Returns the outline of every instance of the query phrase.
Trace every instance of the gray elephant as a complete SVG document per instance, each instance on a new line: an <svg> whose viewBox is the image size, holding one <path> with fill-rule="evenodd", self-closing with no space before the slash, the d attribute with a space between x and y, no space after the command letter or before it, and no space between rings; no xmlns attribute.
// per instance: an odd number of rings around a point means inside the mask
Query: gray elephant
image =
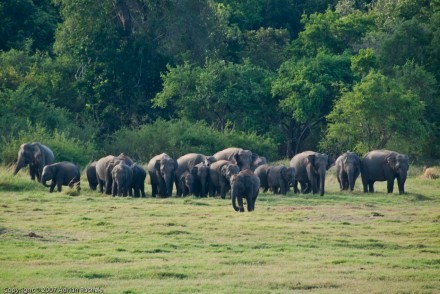
<svg viewBox="0 0 440 294"><path fill-rule="evenodd" d="M239 172L231 177L231 193L232 205L235 211L244 212L243 197L246 199L248 212L254 211L255 207L255 203L259 193L260 179L251 170L247 169ZM235 204L238 199L238 206Z"/></svg>
<svg viewBox="0 0 440 294"><path fill-rule="evenodd" d="M175 173L175 183L178 196L181 195L180 186L180 178L183 173L187 171L193 173L194 177L196 172L197 174L197 170L192 171L196 165L202 163L209 167L210 164L216 161L214 157L196 153L191 153L184 155L177 159L177 163L178 165L177 169ZM205 191L207 190L206 185L203 190ZM196 190L192 186L191 191Z"/></svg>
<svg viewBox="0 0 440 294"><path fill-rule="evenodd" d="M191 172L194 178L194 187L193 191L195 196L200 197L206 197L208 193L209 185L209 177L210 167L208 166L203 162L194 166Z"/></svg>
<svg viewBox="0 0 440 294"><path fill-rule="evenodd" d="M338 157L335 163L336 169L336 174L340 187L341 191L350 189L352 192L354 189L355 183L360 173L361 160L357 154L353 152L348 151Z"/></svg>
<svg viewBox="0 0 440 294"><path fill-rule="evenodd" d="M239 166L240 170L247 169L255 170L260 164L267 163L266 158L258 156L259 155L249 150L244 150L240 148L231 147L218 152L212 156L217 160L227 160L233 162Z"/></svg>
<svg viewBox="0 0 440 294"><path fill-rule="evenodd" d="M91 190L96 190L98 185L98 181L97 177L96 168L97 161L95 161L91 163L86 167L86 176Z"/></svg>
<svg viewBox="0 0 440 294"><path fill-rule="evenodd" d="M115 196L117 195L126 197L128 195L132 196L131 186L132 184L133 172L130 166L127 165L124 160L120 160L113 168L111 172L112 176L112 195Z"/></svg>
<svg viewBox="0 0 440 294"><path fill-rule="evenodd" d="M210 165L209 179L209 193L211 197L216 195L219 190L222 199L225 199L226 195L230 188L230 178L231 176L240 172L240 168L235 164L229 161L225 160L219 160Z"/></svg>
<svg viewBox="0 0 440 294"><path fill-rule="evenodd" d="M131 166L133 163L132 159L127 156L122 152L118 157L112 156L114 155L109 155L98 160L96 164L96 171L98 184L100 192L108 195L112 194L112 182L113 182L111 173L113 169L121 160L125 162L125 164Z"/></svg>
<svg viewBox="0 0 440 294"><path fill-rule="evenodd" d="M175 160L165 153L154 156L149 162L148 167L148 171L150 178L150 183L152 187L152 197L156 197L157 195L160 197L170 197L172 194L175 172L178 166L177 161Z"/></svg>
<svg viewBox="0 0 440 294"><path fill-rule="evenodd" d="M407 155L401 154L393 151L385 150L375 150L367 153L363 158L361 162L361 175L363 184L364 192L374 192L374 182L379 181L387 181L387 192L392 194L394 185L394 180L397 179L399 194L404 194L404 186L407 176L407 172L409 168L409 159Z"/></svg>
<svg viewBox="0 0 440 294"><path fill-rule="evenodd" d="M41 182L41 177L44 166L53 163L55 158L53 153L51 149L44 145L38 142L34 142L32 143L26 143L21 145L18 154L18 158L14 170L13 174L16 175L20 169L28 165L29 165L30 176L33 181L36 177L38 182Z"/></svg>
<svg viewBox="0 0 440 294"><path fill-rule="evenodd" d="M181 174L178 183L179 181L179 189L176 195L176 196L180 197L190 195L194 193L193 191L194 183L194 177L189 171L185 171L185 172Z"/></svg>
<svg viewBox="0 0 440 294"><path fill-rule="evenodd" d="M72 187L75 183L80 182L80 171L79 167L74 164L70 162L61 162L47 165L43 168L41 181L44 186L50 188L48 192L52 192L57 185L57 191L61 192L63 185ZM52 180L51 184L47 186L46 181Z"/></svg>
<svg viewBox="0 0 440 294"><path fill-rule="evenodd" d="M293 187L295 180L295 170L293 167L281 166L273 166L269 169L267 177L268 179L268 184L271 190L275 194L279 194L286 195L289 190L291 184Z"/></svg>
<svg viewBox="0 0 440 294"><path fill-rule="evenodd" d="M257 167L254 172L259 178L260 180L260 186L263 190L263 192L267 192L269 188L268 176L268 172L270 171L271 166L267 165L268 164L264 164Z"/></svg>
<svg viewBox="0 0 440 294"><path fill-rule="evenodd" d="M293 167L295 170L295 178L294 189L295 193L299 192L297 185L299 181L301 185L301 189L302 193L309 193L311 189L314 195L319 192L322 197L324 195L325 187L325 181L326 171L331 167L334 162L328 155L311 151L306 151L296 155L291 159L290 163L290 167Z"/></svg>
<svg viewBox="0 0 440 294"><path fill-rule="evenodd" d="M145 187L146 171L143 166L140 165L136 163L134 163L131 167L133 175L132 178L131 190L132 189L134 193L134 197L138 197L143 196L141 197L146 197L145 191Z"/></svg>

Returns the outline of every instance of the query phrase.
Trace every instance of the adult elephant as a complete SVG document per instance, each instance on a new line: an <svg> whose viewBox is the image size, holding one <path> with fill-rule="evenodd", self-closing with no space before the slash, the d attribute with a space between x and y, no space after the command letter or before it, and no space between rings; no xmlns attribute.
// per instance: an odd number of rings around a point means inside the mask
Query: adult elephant
<svg viewBox="0 0 440 294"><path fill-rule="evenodd" d="M218 152L212 156L217 160L226 160L235 163L239 166L240 170L247 169L255 170L260 164L267 163L266 159L251 151L240 148L231 147Z"/></svg>
<svg viewBox="0 0 440 294"><path fill-rule="evenodd" d="M98 181L97 177L96 168L97 161L95 161L91 163L86 167L86 176L91 190L96 190L98 185Z"/></svg>
<svg viewBox="0 0 440 294"><path fill-rule="evenodd" d="M237 174L231 177L231 193L232 205L235 211L244 212L243 198L245 198L247 203L247 208L248 212L254 211L255 207L255 203L259 193L259 189L260 183L259 177L254 174L251 170L247 169L241 171ZM238 199L238 206L235 204Z"/></svg>
<svg viewBox="0 0 440 294"><path fill-rule="evenodd" d="M311 189L314 195L319 192L322 197L324 195L325 185L325 181L326 171L333 165L333 161L328 155L312 151L306 151L296 155L291 159L290 163L290 167L293 167L295 170L295 177L294 190L296 194L299 191L297 187L297 183L300 182L301 186L301 191L304 193L309 193Z"/></svg>
<svg viewBox="0 0 440 294"><path fill-rule="evenodd" d="M268 184L271 190L275 194L279 194L286 195L289 190L290 185L294 186L295 178L295 170L293 167L281 166L274 166L269 169L267 177L268 179Z"/></svg>
<svg viewBox="0 0 440 294"><path fill-rule="evenodd" d="M338 181L340 185L340 189L341 191L350 189L352 192L354 189L355 183L360 173L361 160L357 154L353 152L348 151L338 157L335 163L336 169L336 173Z"/></svg>
<svg viewBox="0 0 440 294"><path fill-rule="evenodd" d="M160 197L170 197L172 194L175 172L178 166L177 161L175 160L165 153L163 153L153 157L148 164L148 171L150 178L150 183L152 187L152 196L155 197L158 195Z"/></svg>
<svg viewBox="0 0 440 294"><path fill-rule="evenodd" d="M230 188L230 177L240 172L240 168L235 164L229 161L225 160L219 160L210 165L209 180L209 193L211 197L216 195L218 190L219 191L222 199L225 199L226 195Z"/></svg>
<svg viewBox="0 0 440 294"><path fill-rule="evenodd" d="M26 143L21 145L18 154L18 158L14 170L13 174L16 175L20 169L28 165L29 165L30 176L33 181L36 177L38 182L41 182L41 177L43 170L44 166L48 165L53 163L55 158L52 150L48 147L38 142L31 143Z"/></svg>
<svg viewBox="0 0 440 294"><path fill-rule="evenodd" d="M61 192L63 185L72 187L76 183L80 181L80 171L79 167L74 164L70 162L64 161L66 162L61 162L47 165L43 168L41 181L44 186L50 188L48 192L52 192L57 185L57 191ZM53 180L49 186L46 182L50 180Z"/></svg>
<svg viewBox="0 0 440 294"><path fill-rule="evenodd" d="M110 195L112 192L112 185L113 181L111 173L113 169L120 161L124 161L127 165L131 166L133 163L132 159L123 153L122 153L116 157L112 155L109 155L98 160L96 164L96 171L98 184L100 192Z"/></svg>
<svg viewBox="0 0 440 294"><path fill-rule="evenodd" d="M197 153L189 153L178 158L177 161L178 166L175 172L175 183L178 196L181 194L180 187L180 179L182 174L186 172L191 172L195 178L198 170L193 170L195 166L201 163L209 167L210 164L216 161L214 157L201 154ZM191 191L195 191L195 187L191 187ZM202 188L206 191L206 187Z"/></svg>
<svg viewBox="0 0 440 294"><path fill-rule="evenodd" d="M263 190L263 192L267 192L269 188L268 178L268 174L271 168L272 167L266 164L264 164L257 167L254 172L259 178L260 180L260 186Z"/></svg>
<svg viewBox="0 0 440 294"><path fill-rule="evenodd" d="M392 194L394 185L394 180L397 179L399 194L404 194L404 186L407 176L407 172L409 168L409 159L407 155L401 154L394 151L384 150L374 150L367 153L363 158L361 162L361 175L363 184L364 192L374 192L374 182L379 181L387 181L387 192Z"/></svg>

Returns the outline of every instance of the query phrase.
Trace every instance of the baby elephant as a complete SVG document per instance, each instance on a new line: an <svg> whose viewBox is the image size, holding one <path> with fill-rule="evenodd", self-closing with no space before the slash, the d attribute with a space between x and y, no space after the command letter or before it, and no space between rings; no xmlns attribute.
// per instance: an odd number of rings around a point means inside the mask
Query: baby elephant
<svg viewBox="0 0 440 294"><path fill-rule="evenodd" d="M146 170L140 165L136 163L134 163L131 167L133 175L132 178L132 183L131 188L133 189L134 193L134 197L138 197L143 196L141 197L146 197L145 192L145 188Z"/></svg>
<svg viewBox="0 0 440 294"><path fill-rule="evenodd" d="M47 165L43 168L42 175L42 184L46 187L50 187L49 192L53 192L56 185L57 187L57 191L61 192L63 185L72 187L75 183L80 182L80 171L79 167L74 164L70 162L61 162ZM52 183L49 185L45 184L48 180L52 180Z"/></svg>
<svg viewBox="0 0 440 294"><path fill-rule="evenodd" d="M260 181L259 177L254 174L251 170L248 169L240 171L238 174L231 176L231 191L232 205L235 211L244 212L243 199L245 196L247 203L247 210L250 212L255 209L255 203L258 196L259 191ZM236 205L236 199L238 199L238 208Z"/></svg>
<svg viewBox="0 0 440 294"><path fill-rule="evenodd" d="M113 168L112 172L112 178L113 182L112 187L112 195L115 196L117 195L126 197L128 193L132 197L131 187L132 183L133 172L131 168L122 160Z"/></svg>
<svg viewBox="0 0 440 294"><path fill-rule="evenodd" d="M293 167L281 166L272 166L268 172L268 184L271 190L275 194L279 194L286 195L289 190L291 184L293 187L295 180L295 170Z"/></svg>
<svg viewBox="0 0 440 294"><path fill-rule="evenodd" d="M178 196L182 197L183 196L181 195L186 196L189 194L193 194L194 181L194 177L189 171L185 171L180 177L178 182L180 186L178 190L178 192L176 196Z"/></svg>

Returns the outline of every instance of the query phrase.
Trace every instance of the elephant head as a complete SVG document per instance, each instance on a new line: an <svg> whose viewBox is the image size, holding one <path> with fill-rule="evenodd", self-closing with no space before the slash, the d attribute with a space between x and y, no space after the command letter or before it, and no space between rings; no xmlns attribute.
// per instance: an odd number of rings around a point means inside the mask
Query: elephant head
<svg viewBox="0 0 440 294"><path fill-rule="evenodd" d="M325 182L325 178L326 172L331 166L333 162L331 158L329 158L326 154L322 154L316 153L318 154L312 154L307 156L307 172L309 175L309 179L316 179L316 181L312 181L311 186L312 184L312 190L315 194L318 190L318 184L319 186L320 195L323 196L324 194ZM314 173L316 175L311 175Z"/></svg>
<svg viewBox="0 0 440 294"><path fill-rule="evenodd" d="M173 183L174 179L174 173L177 168L177 163L174 159L170 158L163 158L161 159L156 161L154 168L155 168L157 176L157 178L162 180L164 182L160 185L165 189L164 194L168 196L168 197L171 196Z"/></svg>
<svg viewBox="0 0 440 294"><path fill-rule="evenodd" d="M214 162L216 161L216 158L212 156L207 156L204 162L202 163L208 167Z"/></svg>
<svg viewBox="0 0 440 294"><path fill-rule="evenodd" d="M221 172L224 177L229 181L230 181L231 177L234 175L238 174L240 172L240 168L238 165L231 163L227 163L229 164L225 164L221 169Z"/></svg>
<svg viewBox="0 0 440 294"><path fill-rule="evenodd" d="M401 154L400 154L393 152L386 159L386 163L390 168L393 172L397 179L400 194L404 194L404 184L406 180L407 176L407 172L409 168L409 160L408 156Z"/></svg>
<svg viewBox="0 0 440 294"><path fill-rule="evenodd" d="M295 169L292 167L286 167L282 169L281 174L282 177L286 184L286 191L288 191L290 186L292 185L293 187L295 180Z"/></svg>
<svg viewBox="0 0 440 294"><path fill-rule="evenodd" d="M41 181L44 186L47 187L51 187L46 182L53 179L54 173L53 169L54 167L50 165L49 166L45 166L43 169Z"/></svg>
<svg viewBox="0 0 440 294"><path fill-rule="evenodd" d="M191 173L194 177L195 181L198 182L198 188L196 189L196 193L201 195L195 195L198 196L206 196L208 192L208 185L209 173L210 169L209 166L208 166L203 163L199 163L192 169Z"/></svg>
<svg viewBox="0 0 440 294"><path fill-rule="evenodd" d="M185 173L184 174L184 178L183 180L185 185L188 189L189 195L194 194L193 187L194 189L194 177L191 173L187 172Z"/></svg>
<svg viewBox="0 0 440 294"><path fill-rule="evenodd" d="M22 144L18 153L18 159L15 166L13 175L17 174L19 170L27 165L37 165L40 160L41 162L41 158L42 156L41 151L38 145L34 144L26 143L27 144Z"/></svg>

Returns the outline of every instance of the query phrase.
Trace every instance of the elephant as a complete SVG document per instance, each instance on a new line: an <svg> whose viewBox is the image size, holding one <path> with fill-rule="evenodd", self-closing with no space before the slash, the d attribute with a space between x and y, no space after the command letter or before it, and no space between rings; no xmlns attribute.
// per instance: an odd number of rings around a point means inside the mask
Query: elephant
<svg viewBox="0 0 440 294"><path fill-rule="evenodd" d="M254 153L249 150L244 150L240 148L231 147L218 152L212 156L217 160L227 160L238 165L240 170L247 169L256 170L257 166L266 162L267 163L266 157L261 157Z"/></svg>
<svg viewBox="0 0 440 294"><path fill-rule="evenodd" d="M384 150L374 150L366 153L361 162L361 174L364 192L374 192L374 181L387 181L387 193L393 193L394 180L397 179L399 194L405 194L404 186L407 176L407 172L409 168L409 159L407 155L401 154L394 151Z"/></svg>
<svg viewBox="0 0 440 294"><path fill-rule="evenodd" d="M341 191L350 189L352 192L354 189L355 183L361 171L361 161L358 155L353 152L347 151L336 159L335 165L336 167L336 173L340 188Z"/></svg>
<svg viewBox="0 0 440 294"><path fill-rule="evenodd" d="M247 209L249 213L255 209L255 203L259 193L260 180L258 176L254 174L251 170L247 169L241 171L237 174L231 176L231 193L232 205L235 211L244 212L243 197L245 197L247 202ZM236 202L238 199L238 208Z"/></svg>
<svg viewBox="0 0 440 294"><path fill-rule="evenodd" d="M131 164L132 174L133 172L131 188L133 191L134 197L138 197L143 196L141 197L146 197L145 191L145 187L146 171L143 166L140 165L134 162L132 166Z"/></svg>
<svg viewBox="0 0 440 294"><path fill-rule="evenodd" d="M179 182L179 189L176 195L180 197L185 196L193 194L194 180L194 176L188 171L186 171L180 175Z"/></svg>
<svg viewBox="0 0 440 294"><path fill-rule="evenodd" d="M42 173L44 166L54 163L55 158L52 150L48 147L38 142L31 143L26 143L21 145L18 154L18 158L14 170L13 174L16 175L20 169L29 164L29 168L31 180L35 180L35 176L38 182L41 182Z"/></svg>
<svg viewBox="0 0 440 294"><path fill-rule="evenodd" d="M290 163L290 167L293 167L295 170L295 178L294 189L295 193L299 192L297 187L297 183L300 182L301 186L301 191L306 194L312 190L313 194L315 194L319 192L322 197L324 195L325 185L325 178L326 172L334 163L332 158L325 154L315 152L311 151L306 151L301 153L297 154L291 159Z"/></svg>
<svg viewBox="0 0 440 294"><path fill-rule="evenodd" d="M266 164L264 164L257 167L254 172L259 178L260 180L260 186L263 190L263 192L267 192L269 188L268 177L268 172L269 172L271 168L272 167Z"/></svg>
<svg viewBox="0 0 440 294"><path fill-rule="evenodd" d="M180 177L184 172L188 171L194 174L192 176L197 176L193 173L197 173L197 170L193 171L193 168L198 164L203 163L208 166L217 160L212 156L207 156L202 154L194 153L189 153L178 158L177 161L178 166L175 172L175 183L178 196L181 195L180 188ZM202 188L205 192L207 190L206 186ZM192 186L191 191L196 190Z"/></svg>
<svg viewBox="0 0 440 294"><path fill-rule="evenodd" d="M96 190L98 185L98 181L97 177L96 168L97 161L94 161L87 166L86 170L86 174L90 189L92 190Z"/></svg>
<svg viewBox="0 0 440 294"><path fill-rule="evenodd" d="M112 195L115 196L117 195L126 197L128 193L128 195L132 196L131 185L132 185L133 173L131 167L126 164L124 160L120 160L113 168L111 172L112 176Z"/></svg>
<svg viewBox="0 0 440 294"><path fill-rule="evenodd" d="M206 197L208 193L209 183L209 176L210 168L203 162L194 166L194 167L191 171L192 176L193 174L194 180L194 187L193 191L195 196L200 197Z"/></svg>
<svg viewBox="0 0 440 294"><path fill-rule="evenodd" d="M162 153L153 157L148 164L148 172L150 177L150 181L152 188L152 197L156 197L157 195L160 197L170 197L172 194L175 172L177 170L178 164L176 160L172 158L166 153Z"/></svg>
<svg viewBox="0 0 440 294"><path fill-rule="evenodd" d="M235 164L229 161L225 160L219 160L210 165L209 180L209 193L211 197L216 195L216 191L220 191L220 195L222 199L225 199L227 193L230 187L230 178L231 176L240 172L240 168Z"/></svg>
<svg viewBox="0 0 440 294"><path fill-rule="evenodd" d="M108 195L112 194L112 175L111 173L114 167L122 160L128 165L131 166L133 163L132 159L123 153L117 156L119 157L112 156L114 155L109 155L98 160L96 164L96 171L99 190L102 193L108 194Z"/></svg>
<svg viewBox="0 0 440 294"><path fill-rule="evenodd" d="M279 194L286 195L289 190L290 185L294 186L295 178L295 169L291 167L283 166L273 166L269 169L267 177L268 183L271 190L275 194Z"/></svg>
<svg viewBox="0 0 440 294"><path fill-rule="evenodd" d="M49 192L53 192L56 185L57 187L57 191L61 192L63 185L72 187L75 183L80 182L80 168L73 163L65 161L65 162L54 163L49 165L46 165L43 169L41 180L42 184L46 187L50 187ZM46 181L52 180L51 184L47 186Z"/></svg>

